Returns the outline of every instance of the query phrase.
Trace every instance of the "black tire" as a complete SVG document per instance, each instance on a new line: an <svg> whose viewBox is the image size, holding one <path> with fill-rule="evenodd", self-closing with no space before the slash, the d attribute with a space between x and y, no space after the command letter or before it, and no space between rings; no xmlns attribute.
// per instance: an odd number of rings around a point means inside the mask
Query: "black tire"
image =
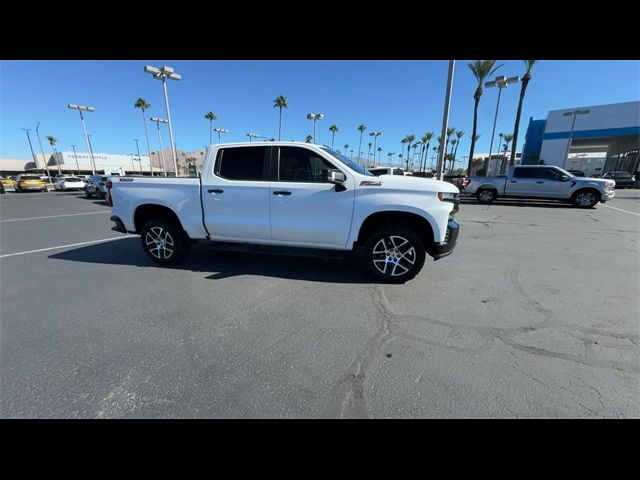
<svg viewBox="0 0 640 480"><path fill-rule="evenodd" d="M93 194L92 194L87 191L85 191L85 196L88 200L89 199L93 197Z"/></svg>
<svg viewBox="0 0 640 480"><path fill-rule="evenodd" d="M21 188L17 186L15 187L14 188L15 192L18 193L23 193L21 189L19 189Z"/></svg>
<svg viewBox="0 0 640 480"><path fill-rule="evenodd" d="M100 191L101 190L97 190L97 195L99 199L105 199L105 194Z"/></svg>
<svg viewBox="0 0 640 480"><path fill-rule="evenodd" d="M141 241L143 249L154 262L161 265L170 265L178 263L186 257L190 249L190 243L188 238L180 226L167 219L161 218L148 221L144 226L141 232Z"/></svg>
<svg viewBox="0 0 640 480"><path fill-rule="evenodd" d="M46 187L41 191L44 192L48 192L48 188Z"/></svg>
<svg viewBox="0 0 640 480"><path fill-rule="evenodd" d="M426 251L423 240L412 228L402 224L390 224L380 227L371 233L357 252L358 262L375 278L386 283L404 283L414 278L420 271L425 263ZM405 271L400 272L398 266Z"/></svg>
<svg viewBox="0 0 640 480"><path fill-rule="evenodd" d="M492 203L497 197L497 190L484 188L477 191L476 196L478 202L484 204L488 204Z"/></svg>
<svg viewBox="0 0 640 480"><path fill-rule="evenodd" d="M601 194L597 190L588 188L579 190L574 193L571 198L571 202L575 207L584 209L593 208L601 199Z"/></svg>

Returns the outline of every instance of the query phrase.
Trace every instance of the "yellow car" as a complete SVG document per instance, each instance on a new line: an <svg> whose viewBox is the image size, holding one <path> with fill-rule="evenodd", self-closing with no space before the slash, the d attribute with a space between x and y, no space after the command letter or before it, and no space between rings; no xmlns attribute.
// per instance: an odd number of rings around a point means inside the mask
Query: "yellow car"
<svg viewBox="0 0 640 480"><path fill-rule="evenodd" d="M13 189L14 187L14 181L9 178L0 178L0 183L4 188L4 189L8 188Z"/></svg>
<svg viewBox="0 0 640 480"><path fill-rule="evenodd" d="M35 190L45 192L49 191L46 184L39 176L35 175L20 175L16 178L15 187L15 191L19 193Z"/></svg>

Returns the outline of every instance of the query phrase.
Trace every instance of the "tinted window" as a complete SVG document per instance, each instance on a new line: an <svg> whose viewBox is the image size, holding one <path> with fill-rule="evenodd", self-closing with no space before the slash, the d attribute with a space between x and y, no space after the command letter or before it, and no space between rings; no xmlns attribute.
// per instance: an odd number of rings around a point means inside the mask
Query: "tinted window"
<svg viewBox="0 0 640 480"><path fill-rule="evenodd" d="M324 151L331 155L339 160L352 170L358 173L368 176L373 176L373 174L367 170L364 166L360 165L356 162L342 154L341 152L331 149L332 148L321 147Z"/></svg>
<svg viewBox="0 0 640 480"><path fill-rule="evenodd" d="M525 168L515 168L513 176L516 178L537 178L532 175L533 169Z"/></svg>
<svg viewBox="0 0 640 480"><path fill-rule="evenodd" d="M553 169L544 168L542 169L536 169L539 170L537 177L540 178L551 180L560 180L560 172L557 171Z"/></svg>
<svg viewBox="0 0 640 480"><path fill-rule="evenodd" d="M222 149L218 154L215 173L221 177L233 180L268 180L268 166L265 160L267 147L238 147Z"/></svg>
<svg viewBox="0 0 640 480"><path fill-rule="evenodd" d="M393 171L393 175L404 175L404 171L401 169L394 169Z"/></svg>
<svg viewBox="0 0 640 480"><path fill-rule="evenodd" d="M19 178L22 180L40 180L42 179L38 176L24 175Z"/></svg>
<svg viewBox="0 0 640 480"><path fill-rule="evenodd" d="M380 176L388 173L388 170L386 169L372 169L368 171L373 174L375 176Z"/></svg>
<svg viewBox="0 0 640 480"><path fill-rule="evenodd" d="M322 158L314 152L305 148L291 147L280 147L279 170L279 181L327 183L327 178L330 170L335 169L335 166Z"/></svg>

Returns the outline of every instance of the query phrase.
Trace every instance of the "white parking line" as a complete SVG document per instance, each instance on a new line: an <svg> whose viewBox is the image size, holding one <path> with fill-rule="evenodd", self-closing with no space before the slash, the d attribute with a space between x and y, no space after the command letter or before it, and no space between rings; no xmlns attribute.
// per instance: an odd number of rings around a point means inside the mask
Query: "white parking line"
<svg viewBox="0 0 640 480"><path fill-rule="evenodd" d="M63 217L83 215L98 214L110 213L110 211L101 211L97 212L90 212L71 214L54 215L50 216L36 217L26 218L14 219L0 220L0 223L9 222L23 221L32 220L52 218L56 218Z"/></svg>
<svg viewBox="0 0 640 480"><path fill-rule="evenodd" d="M633 212L618 208L606 205L601 205L607 208L609 208L627 213L638 216L640 216L640 214L635 212Z"/></svg>
<svg viewBox="0 0 640 480"><path fill-rule="evenodd" d="M4 258L13 256L22 255L46 251L71 247L86 245L90 244L107 242L115 240L119 240L132 237L128 236L123 236L119 237L109 238L91 241L59 246L40 249L21 252L12 253L10 254L0 255L0 258Z"/></svg>

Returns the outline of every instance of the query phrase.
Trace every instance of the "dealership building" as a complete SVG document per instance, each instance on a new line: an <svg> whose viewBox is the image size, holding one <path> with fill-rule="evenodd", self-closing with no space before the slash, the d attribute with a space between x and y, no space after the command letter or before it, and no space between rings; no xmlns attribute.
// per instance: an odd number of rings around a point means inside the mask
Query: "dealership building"
<svg viewBox="0 0 640 480"><path fill-rule="evenodd" d="M543 164L559 166L569 170L581 170L588 176L600 176L609 171L627 171L633 174L639 169L640 157L640 100L621 103L579 107L550 111L545 120L535 120L530 117L522 155L522 164Z"/></svg>

